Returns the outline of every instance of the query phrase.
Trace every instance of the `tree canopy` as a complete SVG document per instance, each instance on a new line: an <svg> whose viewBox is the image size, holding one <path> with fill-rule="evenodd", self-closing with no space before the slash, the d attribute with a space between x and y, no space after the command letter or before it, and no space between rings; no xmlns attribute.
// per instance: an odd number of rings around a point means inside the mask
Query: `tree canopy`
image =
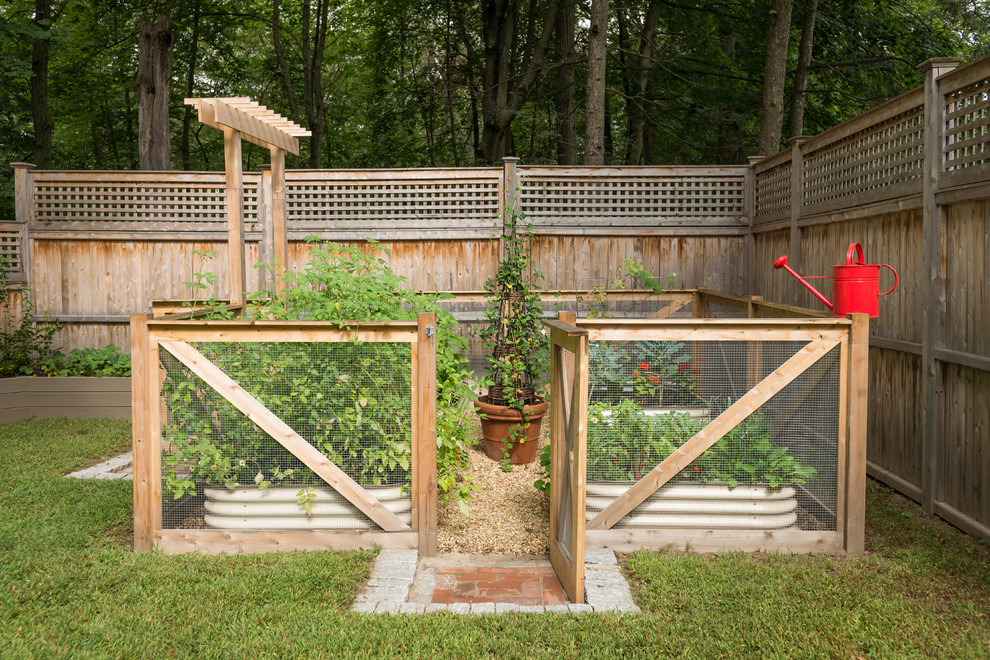
<svg viewBox="0 0 990 660"><path fill-rule="evenodd" d="M594 108L595 144L605 164L730 164L757 154L768 96L783 110L765 144L781 146L791 133L815 134L921 83L916 65L931 57L958 56L969 60L984 53L990 39L987 7L975 0L620 0L605 1L605 35L590 29L593 0L171 0L12 0L0 8L0 159L63 169L135 169L139 167L138 80L141 26L171 15L168 105L170 163L175 169L222 170L222 135L199 125L183 97L248 96L313 131L294 167L430 167L496 163L505 155L517 155L525 163L574 164L585 161L585 109ZM593 48L605 47L605 81L588 87L589 35ZM781 90L764 94L764 76L774 52L784 73ZM0 217L12 215L12 176L0 167ZM784 48L768 48L773 17L785 16ZM254 168L268 159L266 150L245 144L245 167Z"/></svg>

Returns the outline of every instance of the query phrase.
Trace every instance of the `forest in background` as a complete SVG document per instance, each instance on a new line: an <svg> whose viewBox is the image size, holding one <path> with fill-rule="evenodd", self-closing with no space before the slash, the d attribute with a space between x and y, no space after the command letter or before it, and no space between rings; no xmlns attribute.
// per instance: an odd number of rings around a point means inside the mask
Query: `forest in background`
<svg viewBox="0 0 990 660"><path fill-rule="evenodd" d="M814 135L922 83L916 65L932 57L957 56L969 61L986 53L990 38L990 7L980 0L174 0L10 0L0 11L0 216L13 217L11 161L27 161L43 168L223 170L221 132L201 126L183 98L248 96L312 131L288 167L314 168L471 166L497 163L508 154L527 164L740 164L750 155L776 153L791 135ZM244 144L245 167L250 170L269 160L266 150ZM156 146L146 122L167 128L167 138Z"/></svg>

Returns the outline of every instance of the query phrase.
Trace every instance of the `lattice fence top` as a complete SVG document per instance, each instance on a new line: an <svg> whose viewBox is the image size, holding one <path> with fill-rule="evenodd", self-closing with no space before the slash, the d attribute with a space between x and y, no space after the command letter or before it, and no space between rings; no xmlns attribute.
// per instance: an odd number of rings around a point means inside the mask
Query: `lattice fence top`
<svg viewBox="0 0 990 660"><path fill-rule="evenodd" d="M429 229L434 230L491 230L499 220L501 168L438 170L312 171L287 173L286 213L289 231L307 233L330 229L337 231L375 231Z"/></svg>
<svg viewBox="0 0 990 660"><path fill-rule="evenodd" d="M0 266L7 270L8 281L23 281L24 273L22 255L23 227L22 223L0 222Z"/></svg>
<svg viewBox="0 0 990 660"><path fill-rule="evenodd" d="M790 217L791 208L791 189L792 161L788 159L756 173L755 208L754 224L760 224Z"/></svg>
<svg viewBox="0 0 990 660"><path fill-rule="evenodd" d="M969 71L964 69L959 71L964 78L956 85L946 84L951 89L944 96L945 130L943 148L944 169L957 183L965 183L974 176L979 177L979 170L990 161L990 80L980 77L973 81Z"/></svg>
<svg viewBox="0 0 990 660"><path fill-rule="evenodd" d="M62 228L88 228L96 230L144 229L149 230L222 230L226 225L224 175L218 173L159 172L153 173L39 172L34 175L34 221ZM257 221L258 175L244 175L245 220L252 223Z"/></svg>
<svg viewBox="0 0 990 660"><path fill-rule="evenodd" d="M858 203L862 202L865 194L871 193L870 201L881 201L921 191L923 170L924 118L923 96L919 89L909 97L898 99L895 107L899 110L906 105L910 106L891 116L879 109L877 121L852 134L818 148L808 150L804 157L805 177L803 195L805 212L812 213L837 209L847 205L849 197L856 197Z"/></svg>
<svg viewBox="0 0 990 660"><path fill-rule="evenodd" d="M704 218L704 225L745 225L745 167L709 168L602 168L597 170L547 167L520 167L520 208L528 222L537 227L625 227L696 225Z"/></svg>

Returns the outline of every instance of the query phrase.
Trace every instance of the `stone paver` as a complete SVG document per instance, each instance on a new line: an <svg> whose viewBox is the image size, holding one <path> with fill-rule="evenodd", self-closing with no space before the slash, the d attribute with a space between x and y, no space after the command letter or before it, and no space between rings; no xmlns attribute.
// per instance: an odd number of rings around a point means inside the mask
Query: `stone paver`
<svg viewBox="0 0 990 660"><path fill-rule="evenodd" d="M585 604L570 603L547 558L491 555L444 555L432 558L419 558L416 550L385 550L376 558L371 578L363 591L355 600L351 611L366 614L416 614L446 612L454 614L499 614L511 612L530 613L565 613L580 614L598 612L629 614L641 611L632 600L631 591L611 550L591 550L586 553L585 587Z"/></svg>
<svg viewBox="0 0 990 660"><path fill-rule="evenodd" d="M117 480L115 479L133 480L133 452L127 452L94 466L71 473L65 476L72 478L85 479Z"/></svg>

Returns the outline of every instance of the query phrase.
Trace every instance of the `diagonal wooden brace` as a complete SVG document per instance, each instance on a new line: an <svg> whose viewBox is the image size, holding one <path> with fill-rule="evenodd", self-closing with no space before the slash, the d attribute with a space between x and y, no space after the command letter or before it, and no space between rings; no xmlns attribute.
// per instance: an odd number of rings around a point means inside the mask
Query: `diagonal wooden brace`
<svg viewBox="0 0 990 660"><path fill-rule="evenodd" d="M669 456L587 524L587 530L608 530L687 466L781 390L835 347L841 341L818 339L809 343L764 379Z"/></svg>
<svg viewBox="0 0 990 660"><path fill-rule="evenodd" d="M158 343L251 420L384 530L389 532L406 531L412 529L370 495L364 489L259 401L248 393L198 351L185 342L161 339Z"/></svg>

